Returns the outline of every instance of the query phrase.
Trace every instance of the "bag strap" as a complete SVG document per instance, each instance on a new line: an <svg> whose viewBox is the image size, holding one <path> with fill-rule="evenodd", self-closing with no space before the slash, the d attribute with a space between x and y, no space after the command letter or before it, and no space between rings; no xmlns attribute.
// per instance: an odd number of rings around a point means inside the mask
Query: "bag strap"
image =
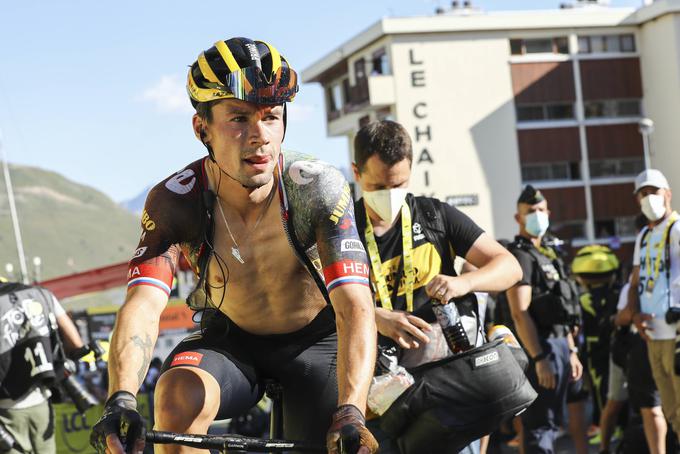
<svg viewBox="0 0 680 454"><path fill-rule="evenodd" d="M668 235L666 235L666 242L664 248L664 252L665 256L664 259L665 269L666 279L667 277L669 307L673 306L672 305L671 290L671 277L670 273L671 265L670 240L673 227L677 221L677 219L672 221L668 228Z"/></svg>
<svg viewBox="0 0 680 454"><path fill-rule="evenodd" d="M450 252L450 245L445 222L446 216L444 204L439 200L427 197L413 197L413 203L417 209L419 221L423 223L424 227L423 232L429 242L433 244L438 251L442 260L442 271L446 274L450 274L455 275L453 263L454 259Z"/></svg>

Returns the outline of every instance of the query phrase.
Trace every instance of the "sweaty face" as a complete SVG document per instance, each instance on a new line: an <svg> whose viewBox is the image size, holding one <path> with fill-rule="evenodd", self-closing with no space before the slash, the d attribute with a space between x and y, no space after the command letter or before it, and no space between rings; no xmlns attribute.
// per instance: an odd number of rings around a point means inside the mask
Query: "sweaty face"
<svg viewBox="0 0 680 454"><path fill-rule="evenodd" d="M284 134L283 105L266 106L238 100L227 99L212 106L212 120L208 123L203 120L202 125L205 134L204 141L212 147L215 159L219 167L242 185L249 188L262 187L270 181L278 159Z"/></svg>
<svg viewBox="0 0 680 454"><path fill-rule="evenodd" d="M372 155L366 162L362 171L360 173L356 167L354 167L355 178L363 191L374 191L383 189L404 188L408 187L410 176L411 164L408 159L404 159L391 166L383 162L377 155Z"/></svg>

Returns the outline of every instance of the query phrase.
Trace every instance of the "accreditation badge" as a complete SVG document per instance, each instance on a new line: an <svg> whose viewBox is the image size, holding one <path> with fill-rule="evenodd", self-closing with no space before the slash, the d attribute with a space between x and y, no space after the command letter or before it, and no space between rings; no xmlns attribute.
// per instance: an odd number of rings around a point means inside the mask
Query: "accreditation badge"
<svg viewBox="0 0 680 454"><path fill-rule="evenodd" d="M655 285L655 281L652 279L648 279L645 286L645 290L649 297L650 296L651 296L654 290Z"/></svg>

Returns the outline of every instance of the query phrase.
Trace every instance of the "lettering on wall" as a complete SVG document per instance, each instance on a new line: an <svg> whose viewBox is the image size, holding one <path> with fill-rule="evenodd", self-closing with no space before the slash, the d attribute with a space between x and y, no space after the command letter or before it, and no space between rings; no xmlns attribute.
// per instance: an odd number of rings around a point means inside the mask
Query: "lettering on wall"
<svg viewBox="0 0 680 454"><path fill-rule="evenodd" d="M430 186L430 178L429 169L436 163L430 151L428 150L427 143L432 141L433 133L431 125L427 123L428 115L428 106L426 101L417 101L412 108L412 114L415 120L415 127L412 134L414 141L415 162L417 167L416 172L421 172L423 184L427 190ZM411 73L411 86L416 89L427 87L426 77L426 73L423 67L424 61L421 56L417 55L417 51L413 48L409 50L409 62Z"/></svg>

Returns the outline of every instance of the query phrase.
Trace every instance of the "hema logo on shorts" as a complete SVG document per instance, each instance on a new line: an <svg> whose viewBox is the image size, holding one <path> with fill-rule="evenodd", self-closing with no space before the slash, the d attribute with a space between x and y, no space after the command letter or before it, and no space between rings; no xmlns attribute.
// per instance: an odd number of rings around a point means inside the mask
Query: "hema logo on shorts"
<svg viewBox="0 0 680 454"><path fill-rule="evenodd" d="M491 352L474 358L474 366L475 368L491 364L499 361L499 355L497 351L493 351Z"/></svg>
<svg viewBox="0 0 680 454"><path fill-rule="evenodd" d="M174 356L174 357L171 363L171 367L182 365L190 365L197 366L200 364L203 354L195 352L183 352Z"/></svg>

